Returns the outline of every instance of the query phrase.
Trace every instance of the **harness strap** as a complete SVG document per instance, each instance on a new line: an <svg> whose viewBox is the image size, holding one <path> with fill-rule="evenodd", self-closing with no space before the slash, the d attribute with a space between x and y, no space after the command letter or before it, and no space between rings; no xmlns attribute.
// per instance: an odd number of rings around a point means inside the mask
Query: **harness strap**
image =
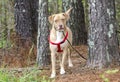
<svg viewBox="0 0 120 82"><path fill-rule="evenodd" d="M60 45L66 41L68 36L68 32L67 32L65 37L64 37L63 41L59 42L60 43L55 43L51 41L50 42L50 38L49 38L49 42L54 45L57 45L58 50L56 51L59 52L63 52L63 50L62 50Z"/></svg>
<svg viewBox="0 0 120 82"><path fill-rule="evenodd" d="M63 52L63 50L61 48L59 43L57 46L58 49L57 52Z"/></svg>

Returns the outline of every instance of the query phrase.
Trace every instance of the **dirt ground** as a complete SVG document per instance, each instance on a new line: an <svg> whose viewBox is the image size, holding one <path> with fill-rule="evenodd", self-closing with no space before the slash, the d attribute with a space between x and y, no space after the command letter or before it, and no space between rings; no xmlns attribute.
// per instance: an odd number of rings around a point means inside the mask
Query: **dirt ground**
<svg viewBox="0 0 120 82"><path fill-rule="evenodd" d="M72 54L72 60L74 67L70 68L67 66L67 62L65 67L66 73L67 74L61 75L59 73L60 69L59 64L59 62L57 62L57 66L56 67L57 71L57 75L55 79L51 79L51 81L60 82L120 82L120 67L113 66L113 67L108 68L100 70L95 69L91 70L86 68L85 67L86 60L85 60L79 56L76 52L73 51ZM81 45L83 46L75 47L83 56L87 58L87 51L88 53L87 48L88 50L87 46ZM40 75L40 77L45 76L49 77L48 78L48 80L51 72L51 67L50 65L49 68L50 70L44 70ZM21 62L23 58L22 57L20 61L20 57L18 57L19 59L18 63L17 63L13 65L11 64L12 67L17 65L20 66L20 67L23 65L19 64L21 65L18 64L21 63ZM14 60L12 59L10 57L6 57L9 58L10 60ZM34 62L31 66L33 65L34 67L35 60ZM18 60L17 57L15 60ZM106 71L109 71L107 74ZM17 61L13 61L14 63ZM8 59L5 60L8 61ZM23 62L22 62L23 64L25 63ZM14 58L13 56L12 58Z"/></svg>
<svg viewBox="0 0 120 82"><path fill-rule="evenodd" d="M66 64L66 74L64 75L60 75L59 72L59 65L57 65L57 75L55 79L53 80L56 82L120 82L120 67L115 67L115 66L108 68L100 70L92 70L85 68L85 66L86 60L82 59L77 53L73 52L72 55L72 59L74 66L75 67L69 68ZM81 47L76 47L76 50L77 48L80 52L80 53L84 55L84 57L87 57L87 47L85 46L79 46ZM43 74L44 75L49 77L50 75L51 70L46 70L48 71L44 71ZM106 71L110 71L110 73L106 73ZM117 70L116 72L114 71ZM59 64L58 62L57 64Z"/></svg>

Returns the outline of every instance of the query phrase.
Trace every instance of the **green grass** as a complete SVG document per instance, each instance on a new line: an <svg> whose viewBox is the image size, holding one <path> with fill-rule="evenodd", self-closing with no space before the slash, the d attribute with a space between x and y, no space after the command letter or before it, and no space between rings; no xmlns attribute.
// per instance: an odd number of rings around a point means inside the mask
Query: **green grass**
<svg viewBox="0 0 120 82"><path fill-rule="evenodd" d="M2 41L0 41L0 48L4 48L6 44L6 41L4 40Z"/></svg>
<svg viewBox="0 0 120 82"><path fill-rule="evenodd" d="M105 74L114 74L120 71L118 70L120 69L113 69L111 70L107 70L102 74L100 76L104 82L112 82L108 79L110 78L105 77Z"/></svg>
<svg viewBox="0 0 120 82"><path fill-rule="evenodd" d="M15 71L10 71L12 72L8 71L0 71L0 82L51 82L51 81L48 77L44 76L40 76L41 71L39 70L33 70L31 71L25 71L19 72L19 73Z"/></svg>

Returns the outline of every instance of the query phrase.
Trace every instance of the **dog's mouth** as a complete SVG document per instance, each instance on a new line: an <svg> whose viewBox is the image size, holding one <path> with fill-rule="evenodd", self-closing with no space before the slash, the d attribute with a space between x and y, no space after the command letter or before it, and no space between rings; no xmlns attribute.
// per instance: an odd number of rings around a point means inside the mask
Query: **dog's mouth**
<svg viewBox="0 0 120 82"><path fill-rule="evenodd" d="M58 25L60 26L56 26L55 29L57 31L64 31L64 26L62 25Z"/></svg>
<svg viewBox="0 0 120 82"><path fill-rule="evenodd" d="M63 30L65 28L59 28L59 30Z"/></svg>
<svg viewBox="0 0 120 82"><path fill-rule="evenodd" d="M64 29L63 25L59 25L58 28L58 30L64 30Z"/></svg>
<svg viewBox="0 0 120 82"><path fill-rule="evenodd" d="M64 28L58 28L58 31L64 31Z"/></svg>

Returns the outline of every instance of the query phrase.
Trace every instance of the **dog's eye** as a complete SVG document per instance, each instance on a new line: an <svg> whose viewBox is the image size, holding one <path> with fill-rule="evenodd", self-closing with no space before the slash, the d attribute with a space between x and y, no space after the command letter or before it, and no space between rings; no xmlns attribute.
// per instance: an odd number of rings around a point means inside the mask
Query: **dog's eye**
<svg viewBox="0 0 120 82"><path fill-rule="evenodd" d="M65 13L63 13L63 16L65 16Z"/></svg>
<svg viewBox="0 0 120 82"><path fill-rule="evenodd" d="M58 20L55 20L56 23Z"/></svg>
<svg viewBox="0 0 120 82"><path fill-rule="evenodd" d="M60 19L63 21L64 21L64 19Z"/></svg>

